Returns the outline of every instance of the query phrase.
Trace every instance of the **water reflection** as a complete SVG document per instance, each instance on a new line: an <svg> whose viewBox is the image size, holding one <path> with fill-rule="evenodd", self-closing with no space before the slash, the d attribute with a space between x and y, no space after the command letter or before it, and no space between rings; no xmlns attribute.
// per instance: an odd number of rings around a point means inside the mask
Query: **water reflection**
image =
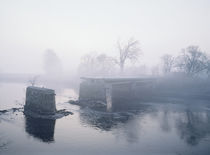
<svg viewBox="0 0 210 155"><path fill-rule="evenodd" d="M44 142L45 142L49 143L54 142L54 132L56 120L48 119L34 118L26 116L25 117L25 131L30 135Z"/></svg>
<svg viewBox="0 0 210 155"><path fill-rule="evenodd" d="M87 109L80 113L80 119L82 123L88 124L88 125L96 128L102 130L106 131L110 131L111 129L115 127L120 123L125 123L131 119L133 115L128 114L124 113L114 113L98 112L90 110L87 111Z"/></svg>
<svg viewBox="0 0 210 155"><path fill-rule="evenodd" d="M158 135L167 136L169 134L175 138L179 137L182 142L183 140L186 144L194 146L198 144L202 141L208 139L210 142L210 115L209 111L196 111L198 110L188 108L187 110L181 109L177 111L171 110L175 107L166 108L154 106L140 106L133 111L130 109L125 112L101 112L89 109L83 109L80 113L80 121L84 124L94 128L98 130L107 131L113 131L114 135L118 138L118 137L125 138L127 142L132 143L138 143L140 136L140 131L144 128L144 134L152 134L149 132L157 132L157 135L154 135L157 139ZM172 143L173 139L170 140Z"/></svg>
<svg viewBox="0 0 210 155"><path fill-rule="evenodd" d="M114 136L118 139L121 138L125 139L128 143L137 143L139 142L141 129L142 127L141 122L147 114L153 111L154 115L155 111L151 106L142 104L139 104L139 106L134 108L128 107L127 108L127 109L122 108L118 109L116 109L116 107L114 112L102 112L90 109L84 108L86 109L81 109L80 116L80 121L84 124L94 128L95 129L103 131L111 131Z"/></svg>
<svg viewBox="0 0 210 155"><path fill-rule="evenodd" d="M169 119L170 117L170 112L167 110L163 110L162 115L159 117L161 117L160 120L160 127L162 130L162 131L166 132L170 132L172 127Z"/></svg>
<svg viewBox="0 0 210 155"><path fill-rule="evenodd" d="M118 126L118 125L122 125L127 123L133 119L137 116L141 114L146 113L150 110L151 107L147 105L139 104L139 106L134 108L129 107L128 106L126 110L125 108L117 109L113 110L113 112L107 112L95 110L91 108L92 109L85 107L87 108L82 108L80 112L80 118L81 122L89 125L90 126L95 127L98 129L108 131Z"/></svg>
<svg viewBox="0 0 210 155"><path fill-rule="evenodd" d="M210 136L210 114L207 110L207 112L194 112L188 109L177 119L176 126L178 133L181 139L183 139L187 144L191 145L195 145L199 144L199 142L208 136Z"/></svg>
<svg viewBox="0 0 210 155"><path fill-rule="evenodd" d="M8 143L9 142L5 142L1 136L0 139L0 154L1 152L2 151L7 147Z"/></svg>

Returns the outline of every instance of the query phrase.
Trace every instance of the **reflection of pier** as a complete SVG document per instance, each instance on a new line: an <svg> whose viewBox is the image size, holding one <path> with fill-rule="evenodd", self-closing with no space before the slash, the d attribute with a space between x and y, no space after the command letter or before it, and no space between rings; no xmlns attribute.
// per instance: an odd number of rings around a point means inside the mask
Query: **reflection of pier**
<svg viewBox="0 0 210 155"><path fill-rule="evenodd" d="M108 110L112 108L114 106L119 106L117 105L123 106L122 103L129 102L136 99L145 99L152 95L152 89L154 86L155 79L147 78L88 78L85 77L81 78L83 81L80 85L79 100L82 101L101 101L105 103L106 103L107 107Z"/></svg>
<svg viewBox="0 0 210 155"><path fill-rule="evenodd" d="M49 143L54 141L54 135L55 121L57 120L49 119L34 118L26 116L25 119L25 130L27 133L35 138L37 138L43 141L43 142L47 142Z"/></svg>
<svg viewBox="0 0 210 155"><path fill-rule="evenodd" d="M113 128L117 126L117 125L121 123L124 124L128 122L129 120L133 118L134 114L128 113L106 113L89 110L83 109L84 110L80 112L80 119L82 122L83 123L87 124L92 127L99 129L103 131L109 131Z"/></svg>
<svg viewBox="0 0 210 155"><path fill-rule="evenodd" d="M87 124L92 127L95 127L103 131L108 131L112 130L112 128L116 127L120 124L121 125L125 124L134 119L140 115L143 116L148 112L149 108L149 106L147 105L139 104L139 106L134 109L127 109L126 111L110 112L105 112L94 110L87 108L81 109L80 114L80 119L83 123Z"/></svg>

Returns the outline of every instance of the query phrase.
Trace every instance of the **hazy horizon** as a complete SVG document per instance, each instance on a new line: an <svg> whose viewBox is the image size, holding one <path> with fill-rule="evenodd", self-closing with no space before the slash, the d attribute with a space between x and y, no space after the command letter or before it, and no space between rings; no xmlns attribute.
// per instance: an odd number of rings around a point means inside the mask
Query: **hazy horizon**
<svg viewBox="0 0 210 155"><path fill-rule="evenodd" d="M175 55L179 53L181 49L191 45L197 45L205 52L210 53L210 45L208 42L210 39L210 33L209 29L210 25L210 1L206 0L182 0L172 1L162 0L158 1L152 0L127 0L119 1L115 0L99 1L94 0L84 1L79 0L75 1L59 0L61 1L51 0L42 1L40 0L32 1L22 0L18 1L12 0L8 1L4 0L0 0L0 72L27 73L43 73L43 60L44 52L48 49L52 49L62 61L64 71L72 72L76 70L82 56L93 51L113 56L117 54L116 43L118 39L126 40L132 37L139 40L141 49L143 54L140 58L139 63L149 65L156 65L163 54L167 53Z"/></svg>

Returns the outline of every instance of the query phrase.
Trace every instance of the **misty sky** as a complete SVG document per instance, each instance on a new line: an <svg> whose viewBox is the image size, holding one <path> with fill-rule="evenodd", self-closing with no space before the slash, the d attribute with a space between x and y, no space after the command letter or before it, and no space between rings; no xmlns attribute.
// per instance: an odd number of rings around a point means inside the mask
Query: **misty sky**
<svg viewBox="0 0 210 155"><path fill-rule="evenodd" d="M116 56L116 40L133 37L139 40L143 54L140 63L143 64L155 65L164 53L177 54L181 49L191 45L199 45L203 51L210 53L210 0L0 0L0 72L33 73L43 72L43 57L45 49L53 49L61 59L65 70L75 69L79 62L82 55L89 52L94 51L101 53L105 53L112 56Z"/></svg>

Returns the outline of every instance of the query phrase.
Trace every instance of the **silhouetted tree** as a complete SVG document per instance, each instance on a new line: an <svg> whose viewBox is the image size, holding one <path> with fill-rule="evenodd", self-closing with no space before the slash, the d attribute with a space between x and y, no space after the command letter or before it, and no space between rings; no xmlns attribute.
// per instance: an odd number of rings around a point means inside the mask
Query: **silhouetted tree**
<svg viewBox="0 0 210 155"><path fill-rule="evenodd" d="M99 68L98 72L101 72L102 76L104 72L106 75L107 73L109 74L111 70L113 70L115 65L114 60L112 57L108 56L105 54L101 54L97 56L96 59L96 60L98 64L98 70Z"/></svg>
<svg viewBox="0 0 210 155"><path fill-rule="evenodd" d="M163 71L166 75L166 73L170 73L173 67L175 61L175 57L171 55L167 54L165 54L165 55L161 57L162 62L163 66Z"/></svg>
<svg viewBox="0 0 210 155"><path fill-rule="evenodd" d="M62 72L62 65L61 61L54 51L50 49L49 49L47 50L46 51L44 57L44 67L45 73L51 75L53 74L54 76Z"/></svg>
<svg viewBox="0 0 210 155"><path fill-rule="evenodd" d="M159 76L160 72L159 66L157 64L155 67L154 65L151 69L151 72L153 76Z"/></svg>
<svg viewBox="0 0 210 155"><path fill-rule="evenodd" d="M33 76L28 82L29 82L31 86L35 86L36 83L37 85L37 81L39 77L37 74L37 76Z"/></svg>
<svg viewBox="0 0 210 155"><path fill-rule="evenodd" d="M205 53L200 50L198 46L190 46L185 49L183 49L181 56L178 57L177 62L177 67L186 73L187 75L192 76L193 76L203 71L208 69L208 63L209 61Z"/></svg>
<svg viewBox="0 0 210 155"><path fill-rule="evenodd" d="M132 37L131 40L130 38L126 44L122 44L119 40L117 43L119 55L118 60L117 58L116 63L120 66L121 72L123 72L125 64L127 60L136 61L138 59L140 52L139 43L138 41L133 39Z"/></svg>
<svg viewBox="0 0 210 155"><path fill-rule="evenodd" d="M113 58L108 56L105 54L89 53L82 57L82 61L80 65L79 66L79 72L81 75L96 76L102 76L109 75L114 68L115 64L114 60Z"/></svg>

